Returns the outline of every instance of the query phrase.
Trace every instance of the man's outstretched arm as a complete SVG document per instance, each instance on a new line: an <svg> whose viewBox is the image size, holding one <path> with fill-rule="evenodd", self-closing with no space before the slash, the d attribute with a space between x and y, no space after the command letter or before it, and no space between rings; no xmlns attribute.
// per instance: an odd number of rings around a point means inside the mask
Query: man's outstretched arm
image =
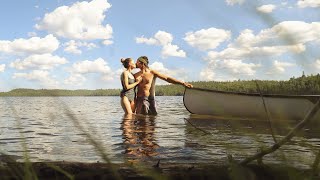
<svg viewBox="0 0 320 180"><path fill-rule="evenodd" d="M184 82L168 76L162 74L154 70L152 70L153 74L157 77L158 77L163 80L170 83L175 84L179 84L189 88L192 88L193 86L192 84Z"/></svg>

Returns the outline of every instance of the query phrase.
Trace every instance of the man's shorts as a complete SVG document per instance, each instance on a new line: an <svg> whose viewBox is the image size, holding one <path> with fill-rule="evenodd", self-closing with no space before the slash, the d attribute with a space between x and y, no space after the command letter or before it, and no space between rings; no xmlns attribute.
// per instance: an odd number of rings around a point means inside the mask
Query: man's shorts
<svg viewBox="0 0 320 180"><path fill-rule="evenodd" d="M136 106L136 114L151 115L157 115L156 106L155 102L154 97L149 97L145 96L143 97L137 97L135 104Z"/></svg>

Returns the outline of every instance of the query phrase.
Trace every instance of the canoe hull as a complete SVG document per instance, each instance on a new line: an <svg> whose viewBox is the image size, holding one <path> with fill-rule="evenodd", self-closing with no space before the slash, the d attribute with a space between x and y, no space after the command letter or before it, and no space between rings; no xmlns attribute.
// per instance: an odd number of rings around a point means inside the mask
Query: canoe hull
<svg viewBox="0 0 320 180"><path fill-rule="evenodd" d="M235 93L209 90L194 88L186 88L184 95L184 105L189 112L193 114L208 115L228 117L233 118L250 118L263 120L268 119L266 111L263 104L264 99L270 119L274 119L299 120L303 119L314 105L316 101L320 96L315 95L311 96L295 96L273 95L264 95L263 98L258 94ZM320 119L320 111L314 117Z"/></svg>

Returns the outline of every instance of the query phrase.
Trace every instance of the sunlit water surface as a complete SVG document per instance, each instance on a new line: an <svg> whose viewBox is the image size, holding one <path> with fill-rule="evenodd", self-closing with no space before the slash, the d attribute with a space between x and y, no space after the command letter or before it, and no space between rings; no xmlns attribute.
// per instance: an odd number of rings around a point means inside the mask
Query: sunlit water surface
<svg viewBox="0 0 320 180"><path fill-rule="evenodd" d="M183 97L156 97L158 113L155 117L138 116L134 117L125 117L121 107L119 97L5 97L0 99L0 152L22 161L26 151L32 161L64 161L93 162L102 161L101 150L105 153L112 162L119 163L128 161L137 162L155 162L159 161L169 163L208 163L223 164L227 163L227 154L231 155L237 160L241 160L254 154L261 148L270 146L274 143L271 134L269 121L262 122L238 120L220 119L210 117L192 116L185 108L183 104ZM319 131L312 128L307 128L278 151L272 155L268 155L262 160L266 163L283 163L305 168L311 167L320 146ZM283 138L296 123L273 123L274 130L277 134L277 139Z"/></svg>

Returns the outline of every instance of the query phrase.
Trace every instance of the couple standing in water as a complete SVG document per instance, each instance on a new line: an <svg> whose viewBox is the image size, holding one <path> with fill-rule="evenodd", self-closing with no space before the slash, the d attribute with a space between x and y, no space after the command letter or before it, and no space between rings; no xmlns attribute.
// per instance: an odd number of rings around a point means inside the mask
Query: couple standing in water
<svg viewBox="0 0 320 180"><path fill-rule="evenodd" d="M149 59L145 56L140 56L137 60L135 64L132 58L121 59L122 64L126 68L120 77L123 89L121 92L121 105L123 109L126 114L132 114L132 113L148 115L155 115L157 114L154 97L155 97L155 82L157 77L163 80L173 84L179 84L189 88L193 87L191 84L184 82L178 80L167 76L149 68ZM133 75L131 71L135 68L139 68L141 70Z"/></svg>

